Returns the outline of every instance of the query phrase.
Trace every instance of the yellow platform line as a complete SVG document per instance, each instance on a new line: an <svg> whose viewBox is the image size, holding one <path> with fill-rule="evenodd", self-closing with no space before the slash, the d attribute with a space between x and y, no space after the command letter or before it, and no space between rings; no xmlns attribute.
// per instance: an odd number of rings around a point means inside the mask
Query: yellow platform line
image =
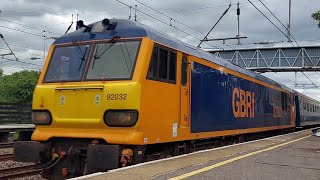
<svg viewBox="0 0 320 180"><path fill-rule="evenodd" d="M308 135L301 138L290 141L274 146L264 149L253 152L240 156L234 158L221 162L218 163L207 167L190 172L176 177L171 178L168 180L179 180L187 178L210 170L227 164L244 158L260 153L264 152L269 151L276 148L287 145L291 143L296 142L302 140L311 136L312 135Z"/></svg>

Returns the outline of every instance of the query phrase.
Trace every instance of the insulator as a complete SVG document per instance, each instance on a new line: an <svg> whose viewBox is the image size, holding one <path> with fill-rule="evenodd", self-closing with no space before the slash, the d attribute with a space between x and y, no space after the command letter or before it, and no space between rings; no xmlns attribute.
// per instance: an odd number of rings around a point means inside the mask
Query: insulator
<svg viewBox="0 0 320 180"><path fill-rule="evenodd" d="M240 13L240 8L237 8L237 14L239 17Z"/></svg>

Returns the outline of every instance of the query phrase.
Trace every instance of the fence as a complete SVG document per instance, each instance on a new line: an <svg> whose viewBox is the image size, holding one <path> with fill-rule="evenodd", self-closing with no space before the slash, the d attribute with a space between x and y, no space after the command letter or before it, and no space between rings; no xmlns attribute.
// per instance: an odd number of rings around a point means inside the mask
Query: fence
<svg viewBox="0 0 320 180"><path fill-rule="evenodd" d="M27 124L32 123L31 121L31 117L32 105L29 103L14 103L0 102L0 124L8 124L12 123L16 124L29 123Z"/></svg>

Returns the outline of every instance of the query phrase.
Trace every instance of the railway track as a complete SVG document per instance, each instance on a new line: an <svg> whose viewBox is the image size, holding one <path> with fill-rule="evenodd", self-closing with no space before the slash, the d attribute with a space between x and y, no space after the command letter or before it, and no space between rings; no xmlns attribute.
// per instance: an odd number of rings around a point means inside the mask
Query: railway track
<svg viewBox="0 0 320 180"><path fill-rule="evenodd" d="M13 148L14 146L14 142L9 142L7 143L0 143L0 149L7 148Z"/></svg>
<svg viewBox="0 0 320 180"><path fill-rule="evenodd" d="M13 160L13 154L4 154L0 155L0 162L5 161Z"/></svg>
<svg viewBox="0 0 320 180"><path fill-rule="evenodd" d="M9 153L11 154L1 154L0 157L0 162L5 161L13 160L13 154ZM14 144L14 142L8 142L4 143L0 143L0 149L13 148Z"/></svg>
<svg viewBox="0 0 320 180"><path fill-rule="evenodd" d="M21 166L8 168L4 169L0 169L0 179L6 179L21 178L25 177L39 174L42 170L42 169L35 165L23 165ZM14 156L10 153L11 154L1 154L0 157L0 162L5 163L7 162L5 161L12 161ZM14 142L7 142L5 143L0 143L0 149L11 148L15 147L14 146Z"/></svg>
<svg viewBox="0 0 320 180"><path fill-rule="evenodd" d="M39 173L43 170L36 167L38 166L34 165L26 165L24 166L14 167L12 168L0 169L0 179L2 180L16 178L24 177L29 176L40 174Z"/></svg>

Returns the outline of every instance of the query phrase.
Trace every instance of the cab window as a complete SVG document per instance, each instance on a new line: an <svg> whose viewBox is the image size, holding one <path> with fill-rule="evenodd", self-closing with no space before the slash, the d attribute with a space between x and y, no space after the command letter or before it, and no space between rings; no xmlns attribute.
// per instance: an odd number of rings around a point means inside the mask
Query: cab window
<svg viewBox="0 0 320 180"><path fill-rule="evenodd" d="M109 43L102 43L96 44L95 49L91 58L87 74L85 79L89 81L100 80L122 80L131 79L132 77L140 45L140 41L133 40L135 41L121 41Z"/></svg>
<svg viewBox="0 0 320 180"><path fill-rule="evenodd" d="M176 53L174 50L157 45L155 45L153 51L150 62L147 77L147 79L176 84L176 66L177 62Z"/></svg>

